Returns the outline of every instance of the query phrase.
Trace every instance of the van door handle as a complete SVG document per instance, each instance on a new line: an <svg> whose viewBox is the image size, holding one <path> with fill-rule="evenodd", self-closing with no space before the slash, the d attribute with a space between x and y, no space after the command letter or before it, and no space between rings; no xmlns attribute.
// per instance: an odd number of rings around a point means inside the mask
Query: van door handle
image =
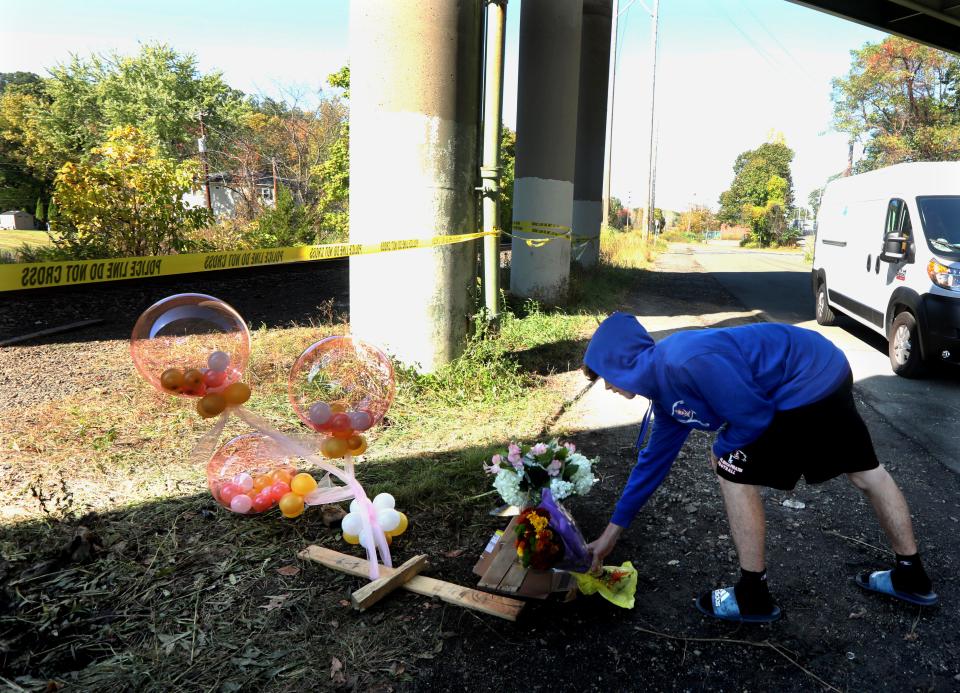
<svg viewBox="0 0 960 693"><path fill-rule="evenodd" d="M872 264L872 258L870 254L868 254L866 264L866 270L869 272L871 270Z"/></svg>
<svg viewBox="0 0 960 693"><path fill-rule="evenodd" d="M875 269L875 273L879 275L881 260L879 256L876 258Z"/></svg>

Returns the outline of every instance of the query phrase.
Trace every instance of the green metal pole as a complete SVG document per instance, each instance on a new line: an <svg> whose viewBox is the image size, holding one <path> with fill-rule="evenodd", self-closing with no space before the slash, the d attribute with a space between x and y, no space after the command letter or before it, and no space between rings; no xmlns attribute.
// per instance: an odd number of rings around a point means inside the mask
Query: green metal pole
<svg viewBox="0 0 960 693"><path fill-rule="evenodd" d="M483 149L481 170L483 204L482 208L484 232L492 232L498 229L500 185L500 153L506 12L507 0L486 0L486 43L483 122ZM484 237L484 299L488 320L498 317L499 279L499 248L500 238L499 234Z"/></svg>

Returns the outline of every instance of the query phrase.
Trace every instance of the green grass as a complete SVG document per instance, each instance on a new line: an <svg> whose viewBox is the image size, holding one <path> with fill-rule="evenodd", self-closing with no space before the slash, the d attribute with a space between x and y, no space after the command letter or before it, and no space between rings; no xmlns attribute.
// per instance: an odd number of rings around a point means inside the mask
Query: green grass
<svg viewBox="0 0 960 693"><path fill-rule="evenodd" d="M0 254L7 254L15 259L22 246L33 247L51 247L52 243L46 231L34 230L0 230Z"/></svg>

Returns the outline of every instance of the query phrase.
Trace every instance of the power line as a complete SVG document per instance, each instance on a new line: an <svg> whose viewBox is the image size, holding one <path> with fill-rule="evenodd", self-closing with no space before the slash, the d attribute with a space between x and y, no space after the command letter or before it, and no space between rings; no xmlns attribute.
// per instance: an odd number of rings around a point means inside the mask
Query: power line
<svg viewBox="0 0 960 693"><path fill-rule="evenodd" d="M749 6L745 0L740 0L741 4L752 18L777 45L795 65L799 73L810 82L813 83L813 80L802 64L780 40L753 11Z"/></svg>

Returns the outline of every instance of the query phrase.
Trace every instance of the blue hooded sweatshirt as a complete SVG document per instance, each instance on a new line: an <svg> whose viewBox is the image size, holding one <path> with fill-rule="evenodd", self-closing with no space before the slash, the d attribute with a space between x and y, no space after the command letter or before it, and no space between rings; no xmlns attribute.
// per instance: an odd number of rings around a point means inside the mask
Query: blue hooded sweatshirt
<svg viewBox="0 0 960 693"><path fill-rule="evenodd" d="M819 333L793 326L761 322L740 327L686 331L669 336L656 345L635 316L617 312L601 323L588 346L583 362L608 383L651 400L654 420L650 441L642 450L612 517L613 523L626 528L644 503L665 478L692 428L719 432L712 450L719 458L756 440L768 427L776 411L794 409L814 402L833 392L849 374L849 365L844 354Z"/></svg>

